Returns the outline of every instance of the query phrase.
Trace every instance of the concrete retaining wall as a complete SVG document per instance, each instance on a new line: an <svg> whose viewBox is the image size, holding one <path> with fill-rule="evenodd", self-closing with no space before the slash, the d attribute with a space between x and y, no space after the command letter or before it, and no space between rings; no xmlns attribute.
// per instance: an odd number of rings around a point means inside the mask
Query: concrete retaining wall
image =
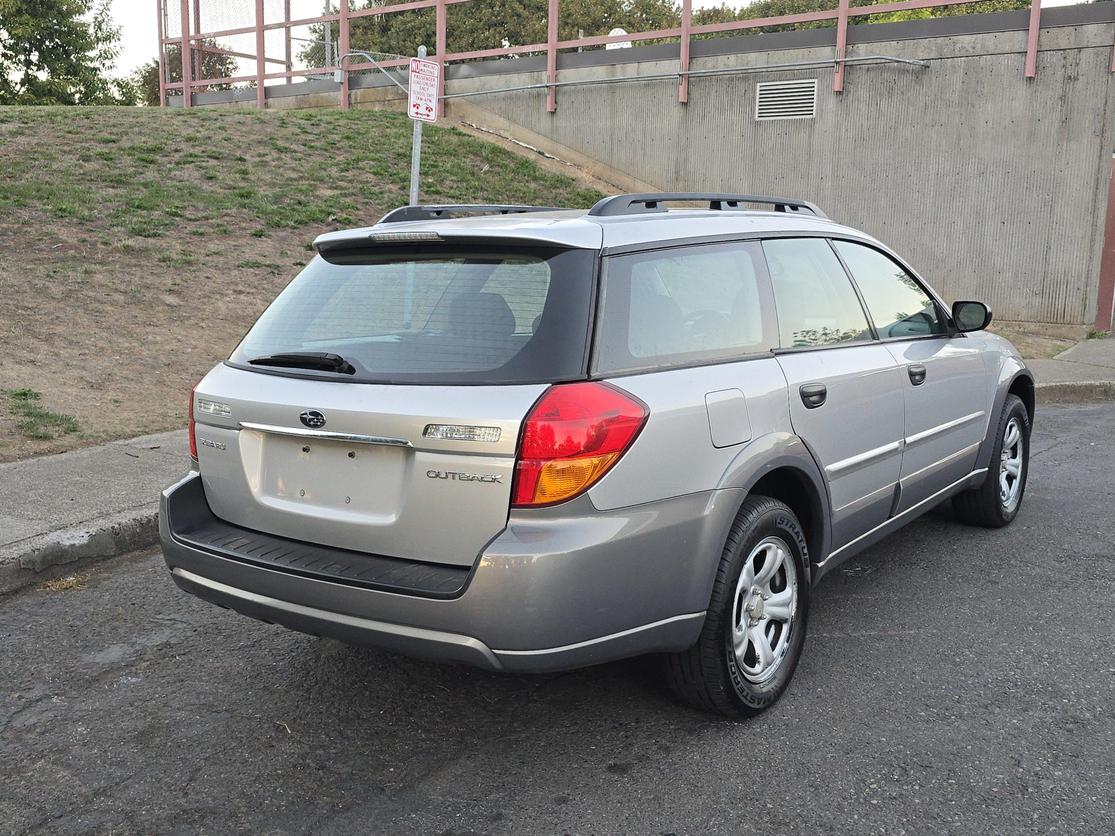
<svg viewBox="0 0 1115 836"><path fill-rule="evenodd" d="M597 163L663 189L735 191L803 196L818 203L835 219L867 230L905 254L946 297L987 300L1001 319L1083 326L1094 319L1107 188L1115 139L1115 86L1110 69L1115 28L1115 2L1044 11L1037 79L1023 79L1027 12L852 27L849 57L881 54L929 61L926 70L894 64L847 68L844 94L833 95L831 68L692 78L688 105L678 104L676 79L559 89L557 113L546 113L544 90L498 93L449 101L448 116L468 119L589 164ZM694 42L692 69L761 68L769 64L832 59L834 30L804 31ZM666 44L627 50L561 55L560 81L677 73L677 45ZM756 82L791 78L818 78L817 118L766 123L753 119ZM491 90L545 81L543 57L473 63L449 68L447 94ZM281 106L337 105L322 88L301 94L293 84L282 92L268 87L269 104ZM352 91L355 106L393 106L394 94L379 87Z"/></svg>

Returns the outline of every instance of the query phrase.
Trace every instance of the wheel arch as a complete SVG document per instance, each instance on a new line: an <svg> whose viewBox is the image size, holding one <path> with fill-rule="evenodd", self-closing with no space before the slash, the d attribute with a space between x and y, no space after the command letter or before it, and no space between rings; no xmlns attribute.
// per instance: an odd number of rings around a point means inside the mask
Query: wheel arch
<svg viewBox="0 0 1115 836"><path fill-rule="evenodd" d="M1019 362L1011 373L1008 368L1004 368L998 384L987 424L988 429L977 456L976 468L985 468L989 466L995 439L992 427L997 426L998 417L1008 394L1013 394L1019 397L1026 407L1031 426L1034 420L1036 405L1036 392L1032 373Z"/></svg>
<svg viewBox="0 0 1115 836"><path fill-rule="evenodd" d="M1035 385L1032 375L1027 371L1019 371L1012 379L1007 388L1007 393L1017 395L1022 401L1026 408L1029 419L1032 425L1035 416L1036 400Z"/></svg>
<svg viewBox="0 0 1115 836"><path fill-rule="evenodd" d="M823 561L831 549L830 504L828 489L814 458L800 438L791 434L776 434L753 441L732 464L721 483L721 488L733 488L740 491L740 507L751 495L764 495L781 501L793 510L804 530L811 565Z"/></svg>

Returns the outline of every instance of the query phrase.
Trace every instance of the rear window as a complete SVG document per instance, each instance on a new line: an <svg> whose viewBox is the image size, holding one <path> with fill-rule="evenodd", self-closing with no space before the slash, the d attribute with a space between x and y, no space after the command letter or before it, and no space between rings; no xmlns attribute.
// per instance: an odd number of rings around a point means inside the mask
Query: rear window
<svg viewBox="0 0 1115 836"><path fill-rule="evenodd" d="M760 246L754 241L689 246L607 258L604 274L604 299L594 364L597 372L623 372L728 360L769 351L778 345L772 303Z"/></svg>
<svg viewBox="0 0 1115 836"><path fill-rule="evenodd" d="M286 288L258 320L229 359L236 366L283 352L321 352L338 355L355 368L355 375L249 365L251 369L367 382L492 384L550 382L583 377L591 302L594 253L590 251L393 249L335 253L315 258Z"/></svg>

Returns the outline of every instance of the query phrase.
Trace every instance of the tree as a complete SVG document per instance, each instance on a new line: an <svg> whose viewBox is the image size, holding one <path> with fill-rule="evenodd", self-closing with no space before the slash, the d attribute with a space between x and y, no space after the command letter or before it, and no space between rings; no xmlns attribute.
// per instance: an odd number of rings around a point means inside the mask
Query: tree
<svg viewBox="0 0 1115 836"><path fill-rule="evenodd" d="M547 35L547 0L486 0L449 7L447 23L447 51L458 52L542 43ZM621 27L631 32L667 28L678 25L678 6L671 0L563 0L558 38L574 39L583 31L586 36L606 35L612 28ZM433 8L414 11L382 14L352 19L350 25L350 43L353 49L397 55L413 55L419 45L426 44L432 52L436 41L436 22ZM302 51L299 58L308 67L324 65L323 28L315 25L312 36L317 42ZM363 8L385 5L383 0L367 0ZM335 25L331 33L336 40Z"/></svg>
<svg viewBox="0 0 1115 836"><path fill-rule="evenodd" d="M725 4L714 7L708 7L693 11L693 25L702 25L728 22L737 20L761 18L826 10L834 10L837 6L836 0L755 0L755 2L737 9ZM764 27L758 30L740 30L704 36L702 37L719 37L745 34L756 31L771 32L799 29L831 27L835 24L831 21L817 21L813 22Z"/></svg>
<svg viewBox="0 0 1115 836"><path fill-rule="evenodd" d="M21 104L41 105L50 104L133 104L136 97L131 82L110 78L105 72L114 62L119 52L119 29L112 24L106 0L94 6L94 0L0 0L0 105Z"/></svg>
<svg viewBox="0 0 1115 836"><path fill-rule="evenodd" d="M749 5L736 9L725 4L694 11L693 18L695 25L726 22L737 20L761 18L818 11L831 11L837 8L837 0L756 0ZM851 23L872 23L981 13L1029 8L1030 0L984 0L979 2L943 7L903 11L852 18ZM812 28L829 28L835 26L835 20L824 20L805 23L774 25L755 30L743 30L736 34L743 34L749 31L771 32ZM890 0L853 0L852 5L875 5Z"/></svg>
<svg viewBox="0 0 1115 836"><path fill-rule="evenodd" d="M234 56L195 47L191 52L193 78L229 78L239 74L238 62ZM153 106L159 106L159 61L155 59L142 65L133 73L132 80L137 89L140 102ZM166 46L165 56L168 83L181 83L182 77L181 47L174 43ZM206 90L226 90L233 89L234 84L228 83L206 85ZM204 39L202 46L216 47L215 41Z"/></svg>

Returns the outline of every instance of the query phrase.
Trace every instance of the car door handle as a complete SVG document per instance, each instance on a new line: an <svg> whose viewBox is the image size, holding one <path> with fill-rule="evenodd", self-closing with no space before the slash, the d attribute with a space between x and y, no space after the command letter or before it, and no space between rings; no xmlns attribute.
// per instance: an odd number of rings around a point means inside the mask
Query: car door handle
<svg viewBox="0 0 1115 836"><path fill-rule="evenodd" d="M925 366L920 364L914 364L909 366L908 367L908 373L911 383L916 386L925 382L927 372Z"/></svg>
<svg viewBox="0 0 1115 836"><path fill-rule="evenodd" d="M827 396L827 387L823 384L816 383L802 385L799 390L803 403L807 409L814 409L820 407L825 403Z"/></svg>

